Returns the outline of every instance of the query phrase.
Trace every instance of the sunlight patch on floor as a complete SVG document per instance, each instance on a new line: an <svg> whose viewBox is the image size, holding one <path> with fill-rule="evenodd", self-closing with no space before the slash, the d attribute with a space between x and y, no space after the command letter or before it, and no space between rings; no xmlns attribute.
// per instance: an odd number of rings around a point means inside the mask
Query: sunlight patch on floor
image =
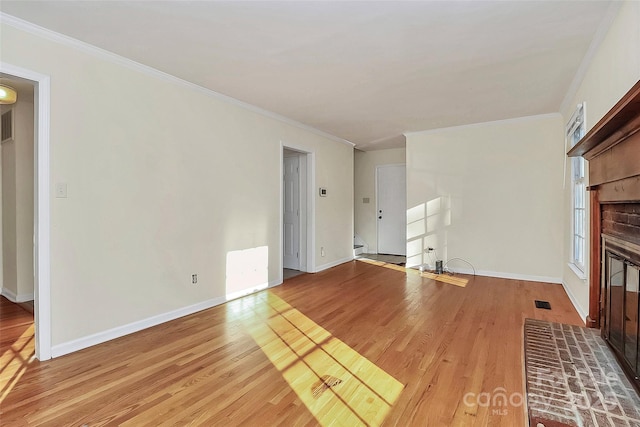
<svg viewBox="0 0 640 427"><path fill-rule="evenodd" d="M421 277L430 279L460 287L466 287L469 281L470 280L460 277L456 277L446 274L437 274L425 271L426 272L421 272L413 268L408 268L394 264L369 259L359 258L356 261L394 270L404 272L408 274L420 274Z"/></svg>
<svg viewBox="0 0 640 427"><path fill-rule="evenodd" d="M461 287L465 287L468 283L468 279L457 277L451 276L447 274L436 274L428 272L422 272L421 277L432 279L437 281Z"/></svg>
<svg viewBox="0 0 640 427"><path fill-rule="evenodd" d="M251 306L256 315L245 318L245 323L252 337L301 400L322 426L339 425L355 426L360 425L378 426L382 423L404 388L401 383L277 296L268 291L248 298L257 299Z"/></svg>
<svg viewBox="0 0 640 427"><path fill-rule="evenodd" d="M365 263L390 269L403 272L409 272L410 269L407 269L403 266L398 265L396 264L388 263L381 261L374 260L363 258L357 258L356 261Z"/></svg>
<svg viewBox="0 0 640 427"><path fill-rule="evenodd" d="M1 404L15 386L26 371L28 366L35 358L34 326L32 323L10 348L5 351L0 358L0 402Z"/></svg>

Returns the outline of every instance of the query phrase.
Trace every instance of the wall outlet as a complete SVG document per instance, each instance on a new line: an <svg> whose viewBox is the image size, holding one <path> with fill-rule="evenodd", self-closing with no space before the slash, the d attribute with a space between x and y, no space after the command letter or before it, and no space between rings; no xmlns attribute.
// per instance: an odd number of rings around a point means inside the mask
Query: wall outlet
<svg viewBox="0 0 640 427"><path fill-rule="evenodd" d="M325 252L324 247L321 247L320 254L321 252L321 257L325 257Z"/></svg>
<svg viewBox="0 0 640 427"><path fill-rule="evenodd" d="M191 276L192 284L197 284L198 280L198 275L196 274L192 274Z"/></svg>

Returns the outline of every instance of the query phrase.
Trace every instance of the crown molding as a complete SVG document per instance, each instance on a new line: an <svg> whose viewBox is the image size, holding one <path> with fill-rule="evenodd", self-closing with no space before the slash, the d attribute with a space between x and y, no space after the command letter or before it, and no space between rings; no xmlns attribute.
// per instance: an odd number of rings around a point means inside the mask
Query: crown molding
<svg viewBox="0 0 640 427"><path fill-rule="evenodd" d="M147 75L164 81L184 87L202 94L239 107L266 117L312 133L319 136L353 147L355 143L299 122L279 114L253 105L195 84L154 68L137 62L122 56L90 44L45 28L5 13L0 12L0 23L74 49L97 58Z"/></svg>
<svg viewBox="0 0 640 427"><path fill-rule="evenodd" d="M615 1L611 3L598 27L594 36L584 56L560 106L560 112L563 113L569 108L571 103L584 79L591 64L601 44L608 33L614 20L617 15L623 2Z"/></svg>
<svg viewBox="0 0 640 427"><path fill-rule="evenodd" d="M468 124L420 131L404 132L405 137L416 135L425 135L461 129L482 127L489 126L512 123L538 120L551 118L554 117L558 117L562 118L562 115L558 112L550 113L526 116L492 121Z"/></svg>

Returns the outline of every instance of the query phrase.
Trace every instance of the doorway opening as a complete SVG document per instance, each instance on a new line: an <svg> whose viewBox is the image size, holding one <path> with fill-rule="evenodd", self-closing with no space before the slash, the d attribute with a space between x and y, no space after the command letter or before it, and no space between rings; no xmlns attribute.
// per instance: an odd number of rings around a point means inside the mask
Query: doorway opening
<svg viewBox="0 0 640 427"><path fill-rule="evenodd" d="M315 200L313 196L314 174L314 153L292 146L281 144L281 231L280 235L282 251L280 261L282 275L280 281L296 276L305 272L313 272L315 265L313 257L314 227L314 208Z"/></svg>
<svg viewBox="0 0 640 427"><path fill-rule="evenodd" d="M27 272L31 279L33 296L19 288L15 300L33 299L33 323L32 330L35 356L40 361L52 358L51 343L50 304L50 164L49 137L50 111L50 80L48 76L6 63L0 61L0 78L7 80L18 87L18 105L20 101L20 88L32 88L33 97L30 123L25 126L30 126L33 141L29 159L31 166L29 179L31 202L30 213L22 212L22 221L26 221L19 231L17 226L15 234L21 236L17 239L22 242L19 248L20 252L29 252L31 261Z"/></svg>
<svg viewBox="0 0 640 427"><path fill-rule="evenodd" d="M0 342L0 354L11 357L12 361L11 366L21 366L8 373L14 380L32 359L35 354L34 317L34 248L33 244L34 222L34 139L35 123L34 100L34 84L15 77L0 75L0 83L14 90L17 94L17 98L0 105L1 124L0 165L0 287L0 334L3 338Z"/></svg>

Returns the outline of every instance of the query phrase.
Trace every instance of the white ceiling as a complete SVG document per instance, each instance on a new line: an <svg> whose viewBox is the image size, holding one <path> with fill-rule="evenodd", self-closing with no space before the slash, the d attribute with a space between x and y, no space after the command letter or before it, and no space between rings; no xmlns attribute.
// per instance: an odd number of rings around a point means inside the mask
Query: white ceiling
<svg viewBox="0 0 640 427"><path fill-rule="evenodd" d="M582 60L611 2L585 1L352 2L73 1L1 1L2 12L83 41L218 92L284 116L355 143L364 150L403 145L404 139L401 133L525 116L558 111Z"/></svg>

